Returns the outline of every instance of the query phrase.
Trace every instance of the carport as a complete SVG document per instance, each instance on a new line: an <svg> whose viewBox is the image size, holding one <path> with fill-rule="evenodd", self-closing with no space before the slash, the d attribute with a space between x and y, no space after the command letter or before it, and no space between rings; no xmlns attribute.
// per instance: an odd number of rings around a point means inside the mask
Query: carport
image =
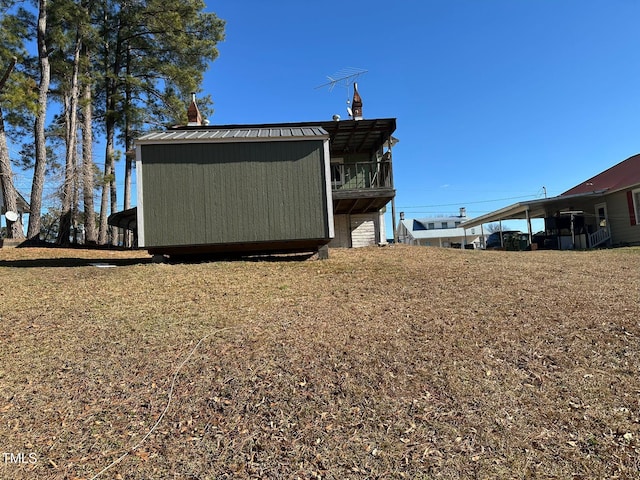
<svg viewBox="0 0 640 480"><path fill-rule="evenodd" d="M531 224L531 219L538 218L546 219L563 215L571 215L572 233L574 215L581 214L593 204L593 198L605 196L606 190L601 190L587 193L583 193L571 195L563 195L550 198L519 202L514 204L478 217L473 218L461 224L461 228L467 229L479 226L481 227L481 235L484 239L483 225L487 223L499 222L501 226L502 220L527 220L527 231L529 244L531 244L533 235Z"/></svg>

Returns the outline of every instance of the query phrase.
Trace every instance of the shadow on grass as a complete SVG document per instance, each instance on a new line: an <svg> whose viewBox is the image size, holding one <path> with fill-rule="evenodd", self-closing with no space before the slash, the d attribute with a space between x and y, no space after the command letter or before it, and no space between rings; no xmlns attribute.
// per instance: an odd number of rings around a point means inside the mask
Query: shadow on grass
<svg viewBox="0 0 640 480"><path fill-rule="evenodd" d="M0 267L27 268L57 268L84 267L91 266L103 268L129 266L156 263L150 255L149 257L124 258L82 258L72 257L50 258L41 258L10 260L0 260ZM253 255L249 256L216 254L217 255L187 255L176 257L165 258L164 263L173 265L218 262L233 262L238 261L261 262L302 262L310 259L315 254L259 255Z"/></svg>
<svg viewBox="0 0 640 480"><path fill-rule="evenodd" d="M306 261L314 257L315 253L276 254L248 255L246 254L220 253L214 254L200 254L178 255L170 255L165 261L169 264L188 264L214 262L234 262L238 261L255 262L299 262Z"/></svg>
<svg viewBox="0 0 640 480"><path fill-rule="evenodd" d="M88 266L103 267L111 266L116 267L129 266L141 264L147 264L152 262L152 258L128 258L120 259L108 258L104 259L96 258L80 258L66 257L64 258L46 258L32 259L10 260L0 260L0 267L29 268L46 268L61 267L65 268L74 267L84 267Z"/></svg>

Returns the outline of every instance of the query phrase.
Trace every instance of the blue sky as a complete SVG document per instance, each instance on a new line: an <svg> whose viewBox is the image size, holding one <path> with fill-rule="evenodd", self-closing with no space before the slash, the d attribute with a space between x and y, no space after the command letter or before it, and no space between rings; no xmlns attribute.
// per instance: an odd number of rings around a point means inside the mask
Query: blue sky
<svg viewBox="0 0 640 480"><path fill-rule="evenodd" d="M213 96L215 112L211 124L234 124L328 120L336 113L346 118L346 100L352 96L344 86L316 89L331 75L351 66L369 71L358 79L365 118L398 118L395 136L401 140L394 150L394 175L397 192L396 206L410 218L455 213L464 205L471 218L519 201L543 197L543 186L551 197L640 151L640 38L640 2L633 0L434 0L367 0L310 2L299 0L208 0L208 9L227 21L226 40L219 45L220 55L208 71L202 91Z"/></svg>

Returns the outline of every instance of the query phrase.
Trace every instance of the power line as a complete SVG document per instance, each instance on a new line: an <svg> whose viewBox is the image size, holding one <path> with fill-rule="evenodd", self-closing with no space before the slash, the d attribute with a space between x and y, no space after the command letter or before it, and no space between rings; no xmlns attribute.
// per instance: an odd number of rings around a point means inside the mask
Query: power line
<svg viewBox="0 0 640 480"><path fill-rule="evenodd" d="M419 208L433 208L457 206L464 205L479 204L518 199L529 198L538 198L538 195L524 195L522 196L518 196L487 200L472 201L470 202L466 201L446 204L436 204L416 206L401 206L396 208L408 209Z"/></svg>

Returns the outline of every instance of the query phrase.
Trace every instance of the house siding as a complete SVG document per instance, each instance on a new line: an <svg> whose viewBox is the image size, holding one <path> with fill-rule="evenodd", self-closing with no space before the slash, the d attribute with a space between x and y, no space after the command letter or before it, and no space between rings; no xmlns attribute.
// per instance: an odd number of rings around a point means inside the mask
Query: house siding
<svg viewBox="0 0 640 480"><path fill-rule="evenodd" d="M328 239L330 235L324 152L324 142L319 140L283 142L205 143L148 144L141 145L142 173L144 188L144 246L149 247L278 241L307 239Z"/></svg>
<svg viewBox="0 0 640 480"><path fill-rule="evenodd" d="M334 215L335 236L328 245L332 248L341 248L362 247L388 243L385 236L384 211L377 211L366 214L344 214Z"/></svg>
<svg viewBox="0 0 640 480"><path fill-rule="evenodd" d="M336 248L351 248L350 223L349 215L343 214L333 216L334 218L335 236L329 244L329 247Z"/></svg>
<svg viewBox="0 0 640 480"><path fill-rule="evenodd" d="M350 223L351 225L351 243L353 247L359 247L372 246L377 244L377 238L380 236L377 234L379 226L378 223L379 216L378 212L373 212L375 213L367 214L351 215Z"/></svg>
<svg viewBox="0 0 640 480"><path fill-rule="evenodd" d="M449 217L448 219L432 218L419 220L415 219L402 220L399 229L399 242L411 245L442 247L450 247L452 244L471 245L475 248L481 248L481 236L477 234L475 228L466 229L463 227L436 228L436 225L440 226L446 223L449 225L455 225L460 222L461 217Z"/></svg>
<svg viewBox="0 0 640 480"><path fill-rule="evenodd" d="M640 244L640 225L632 225L630 220L628 200L626 193L634 189L630 188L625 190L617 192L607 196L606 199L611 234L612 236L611 241L613 245Z"/></svg>

